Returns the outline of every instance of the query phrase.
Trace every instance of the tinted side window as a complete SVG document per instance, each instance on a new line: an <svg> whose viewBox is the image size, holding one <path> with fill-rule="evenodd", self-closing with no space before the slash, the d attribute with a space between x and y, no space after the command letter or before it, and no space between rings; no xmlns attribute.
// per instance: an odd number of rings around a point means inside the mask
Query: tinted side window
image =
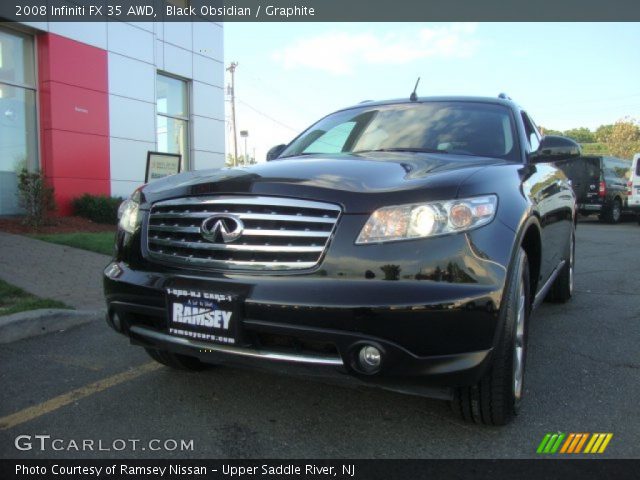
<svg viewBox="0 0 640 480"><path fill-rule="evenodd" d="M604 162L605 177L615 177L619 179L627 179L629 176L629 172L631 165L625 161L615 158L605 158L603 164Z"/></svg>
<svg viewBox="0 0 640 480"><path fill-rule="evenodd" d="M532 120L528 116L525 112L522 112L522 118L524 123L527 139L531 153L537 150L540 144L540 137L536 127Z"/></svg>

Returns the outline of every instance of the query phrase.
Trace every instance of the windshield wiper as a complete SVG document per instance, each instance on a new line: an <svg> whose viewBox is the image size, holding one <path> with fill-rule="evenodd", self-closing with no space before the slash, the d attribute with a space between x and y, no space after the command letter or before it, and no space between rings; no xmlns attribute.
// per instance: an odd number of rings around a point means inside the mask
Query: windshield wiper
<svg viewBox="0 0 640 480"><path fill-rule="evenodd" d="M275 159L293 158L292 157L304 156L315 155L320 154L317 152L302 152L300 153L283 156L280 156Z"/></svg>
<svg viewBox="0 0 640 480"><path fill-rule="evenodd" d="M366 150L354 151L350 153L355 154L375 152L404 152L427 153L450 153L446 150L423 148L397 147L399 148L385 148Z"/></svg>

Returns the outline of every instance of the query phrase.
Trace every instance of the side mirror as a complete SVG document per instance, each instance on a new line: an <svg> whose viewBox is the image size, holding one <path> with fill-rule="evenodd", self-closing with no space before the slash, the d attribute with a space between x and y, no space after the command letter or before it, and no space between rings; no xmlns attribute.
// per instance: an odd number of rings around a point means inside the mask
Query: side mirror
<svg viewBox="0 0 640 480"><path fill-rule="evenodd" d="M531 160L534 162L551 162L570 159L579 157L581 154L581 148L579 144L570 138L559 136L548 135L543 137L539 146L538 150L531 154Z"/></svg>
<svg viewBox="0 0 640 480"><path fill-rule="evenodd" d="M266 157L266 161L270 161L277 158L284 150L287 146L285 144L281 144L271 148L267 153Z"/></svg>

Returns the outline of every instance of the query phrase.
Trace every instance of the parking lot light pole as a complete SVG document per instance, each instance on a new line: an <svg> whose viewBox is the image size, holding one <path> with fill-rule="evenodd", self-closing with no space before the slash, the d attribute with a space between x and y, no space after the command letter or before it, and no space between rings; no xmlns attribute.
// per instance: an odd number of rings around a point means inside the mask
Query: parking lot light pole
<svg viewBox="0 0 640 480"><path fill-rule="evenodd" d="M244 138L244 151L245 155L244 156L244 161L243 163L245 166L248 162L248 158L247 139L249 135L249 134L248 130L244 130L240 131L240 136Z"/></svg>

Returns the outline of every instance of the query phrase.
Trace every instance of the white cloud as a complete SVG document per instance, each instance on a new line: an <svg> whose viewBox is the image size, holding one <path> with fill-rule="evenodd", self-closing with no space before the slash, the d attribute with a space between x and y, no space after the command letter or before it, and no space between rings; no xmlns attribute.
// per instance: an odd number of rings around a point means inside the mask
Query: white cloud
<svg viewBox="0 0 640 480"><path fill-rule="evenodd" d="M467 58L473 55L478 47L478 41L475 37L477 23L454 23L435 27L427 27L411 32L388 32L381 35L366 33L329 32L309 38L300 38L285 48L272 54L272 58L287 69L306 68L326 71L335 75L346 75L352 73L359 64L381 64L398 65L428 58Z"/></svg>

